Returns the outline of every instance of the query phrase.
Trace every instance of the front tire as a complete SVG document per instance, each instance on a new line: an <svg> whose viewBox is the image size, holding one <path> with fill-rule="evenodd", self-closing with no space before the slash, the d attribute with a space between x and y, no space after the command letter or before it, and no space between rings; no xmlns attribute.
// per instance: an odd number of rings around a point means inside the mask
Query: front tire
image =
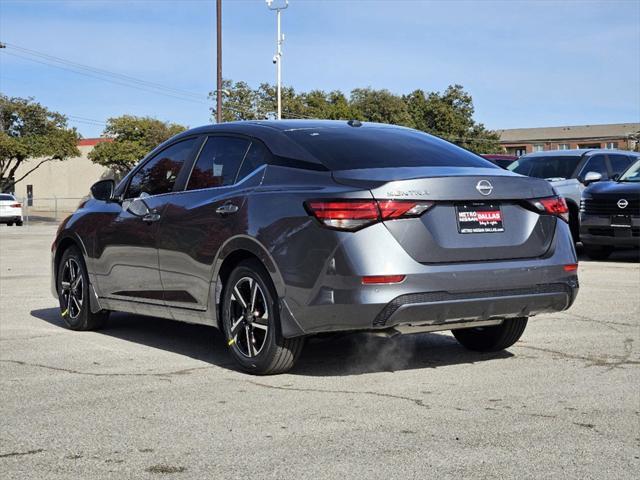
<svg viewBox="0 0 640 480"><path fill-rule="evenodd" d="M610 246L588 245L583 245L585 254L592 260L604 260L608 259L613 252L614 248Z"/></svg>
<svg viewBox="0 0 640 480"><path fill-rule="evenodd" d="M494 352L506 349L514 344L519 340L525 329L528 321L528 317L520 317L522 318L505 319L502 324L493 326L460 329L451 331L455 338L466 348L470 350L482 352Z"/></svg>
<svg viewBox="0 0 640 480"><path fill-rule="evenodd" d="M226 340L232 355L242 369L252 374L263 375L283 373L292 368L300 354L304 343L304 338L287 339L281 336L279 311L276 299L275 289L269 275L262 265L257 260L247 260L240 263L230 274L224 289L222 305L222 325Z"/></svg>
<svg viewBox="0 0 640 480"><path fill-rule="evenodd" d="M18 226L23 226L23 221L21 220L19 221L17 221L16 224Z"/></svg>
<svg viewBox="0 0 640 480"><path fill-rule="evenodd" d="M93 314L90 309L89 290L89 280L84 260L79 250L75 247L70 247L64 253L58 266L57 283L61 314L66 326L72 330L80 331L93 330L100 328L108 316L108 312L102 311Z"/></svg>

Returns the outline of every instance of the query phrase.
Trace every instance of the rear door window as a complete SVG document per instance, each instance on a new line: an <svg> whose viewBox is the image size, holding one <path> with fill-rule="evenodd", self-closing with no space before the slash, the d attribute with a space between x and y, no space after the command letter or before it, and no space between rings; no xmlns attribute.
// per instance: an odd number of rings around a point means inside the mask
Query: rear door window
<svg viewBox="0 0 640 480"><path fill-rule="evenodd" d="M619 175L625 170L626 170L631 163L631 158L625 155L617 154L610 154L608 155L611 167L611 175Z"/></svg>
<svg viewBox="0 0 640 480"><path fill-rule="evenodd" d="M124 197L129 199L139 197L143 194L151 196L170 192L172 191L179 173L186 160L190 155L195 146L196 138L192 138L177 143L163 150L148 161L134 174Z"/></svg>
<svg viewBox="0 0 640 480"><path fill-rule="evenodd" d="M601 154L590 156L582 168L578 177L579 181L583 182L585 175L589 172L596 172L601 174L604 179L609 178L609 176L605 160L605 156Z"/></svg>
<svg viewBox="0 0 640 480"><path fill-rule="evenodd" d="M271 155L267 148L260 143L261 142L254 141L251 145L243 161L237 177L239 181L244 178L263 165L267 164Z"/></svg>
<svg viewBox="0 0 640 480"><path fill-rule="evenodd" d="M231 137L213 136L208 138L200 153L191 173L189 181L187 185L187 190L191 190L224 186L234 184L236 175L250 145L250 141L246 139L235 137Z"/></svg>

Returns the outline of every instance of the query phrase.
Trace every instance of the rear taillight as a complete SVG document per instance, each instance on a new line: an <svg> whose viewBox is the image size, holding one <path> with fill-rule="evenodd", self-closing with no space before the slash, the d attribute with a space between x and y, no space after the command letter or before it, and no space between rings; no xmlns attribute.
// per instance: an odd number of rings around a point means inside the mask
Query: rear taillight
<svg viewBox="0 0 640 480"><path fill-rule="evenodd" d="M545 214L554 215L562 218L565 222L569 222L569 208L564 198L555 196L551 197L538 199L532 201L532 203L540 212L544 212Z"/></svg>
<svg viewBox="0 0 640 480"><path fill-rule="evenodd" d="M434 202L424 201L396 200L357 200L345 199L343 200L319 200L309 201L305 203L307 211L328 227L352 231L382 220L387 220L419 216L432 206Z"/></svg>
<svg viewBox="0 0 640 480"><path fill-rule="evenodd" d="M20 208L23 206L19 203L14 203L16 204L12 204L11 207L16 208Z"/></svg>
<svg viewBox="0 0 640 480"><path fill-rule="evenodd" d="M433 202L423 201L417 201L379 200L378 204L381 214L382 220L406 217L413 217L421 215L433 205Z"/></svg>

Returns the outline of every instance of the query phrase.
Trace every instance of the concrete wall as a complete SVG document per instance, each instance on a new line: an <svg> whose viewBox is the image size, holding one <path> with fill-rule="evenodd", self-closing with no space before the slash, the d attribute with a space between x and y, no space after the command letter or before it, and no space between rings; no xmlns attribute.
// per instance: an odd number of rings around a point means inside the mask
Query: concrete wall
<svg viewBox="0 0 640 480"><path fill-rule="evenodd" d="M15 195L21 199L27 197L27 185L33 185L33 199L44 198L81 198L89 194L89 190L92 184L101 179L112 178L111 171L107 168L91 162L86 155L95 147L90 145L87 146L78 146L82 156L62 161L52 161L44 164L15 185ZM38 160L34 159L22 164L17 171L16 179L37 164Z"/></svg>

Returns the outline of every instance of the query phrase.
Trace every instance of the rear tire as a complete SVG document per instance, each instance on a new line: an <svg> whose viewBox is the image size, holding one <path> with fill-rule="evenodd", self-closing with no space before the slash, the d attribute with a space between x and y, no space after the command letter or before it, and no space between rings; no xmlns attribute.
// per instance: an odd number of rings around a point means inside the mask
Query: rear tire
<svg viewBox="0 0 640 480"><path fill-rule="evenodd" d="M519 340L525 329L528 321L528 317L520 317L522 318L505 319L502 324L494 326L461 329L453 330L452 333L461 345L470 350L482 352L493 352L503 350L510 347Z"/></svg>
<svg viewBox="0 0 640 480"><path fill-rule="evenodd" d="M281 335L280 318L275 289L266 269L256 260L244 260L230 274L224 289L222 304L222 325L226 341L232 355L241 368L246 372L258 375L265 375L283 373L292 368L300 354L304 343L304 337L286 339Z"/></svg>
<svg viewBox="0 0 640 480"><path fill-rule="evenodd" d="M84 260L79 250L75 247L70 247L64 253L58 266L57 287L62 318L69 329L79 331L94 330L99 328L103 325L109 314L106 310L95 313L91 313L89 293L89 280Z"/></svg>
<svg viewBox="0 0 640 480"><path fill-rule="evenodd" d="M588 245L583 245L585 254L592 260L606 260L614 252L614 248L610 246Z"/></svg>
<svg viewBox="0 0 640 480"><path fill-rule="evenodd" d="M7 226L13 226L13 222L7 222Z"/></svg>

